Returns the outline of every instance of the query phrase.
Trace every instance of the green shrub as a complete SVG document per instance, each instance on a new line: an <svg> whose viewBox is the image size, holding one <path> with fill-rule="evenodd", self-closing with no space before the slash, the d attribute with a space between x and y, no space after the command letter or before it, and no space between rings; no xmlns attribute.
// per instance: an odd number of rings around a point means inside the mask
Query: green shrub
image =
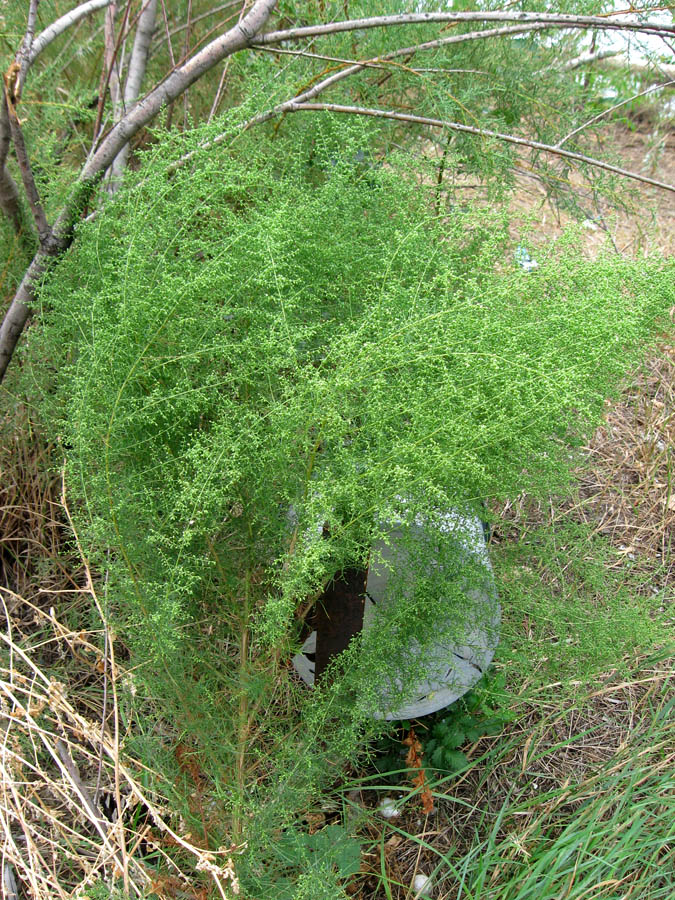
<svg viewBox="0 0 675 900"><path fill-rule="evenodd" d="M41 386L43 414L59 433L67 460L66 482L75 517L92 564L108 574L106 600L115 628L127 647L147 716L164 717L192 740L223 811L214 841L245 837L250 847L242 862L242 883L254 893L273 871L286 871L282 850L264 850L270 832L290 825L343 758L358 753L377 726L371 718L386 688L398 703L415 673L405 651L413 639L422 647L477 615L465 590L468 581L486 578L481 565L470 572L459 541L435 548L410 547L419 577L412 586L406 572L391 573L392 605L335 666L332 684L304 694L289 673L288 661L300 637L296 613L342 566L365 562L375 540L386 539L392 522L408 522L453 507L476 513L482 498L545 491L565 477L575 434L600 416L603 404L673 301L672 264L605 257L593 263L578 256L573 235L541 254L536 274L518 268L503 216L473 209L435 216L432 191L414 182L406 155L356 165L368 134L329 125L296 145L262 144L236 132L236 155L224 144L169 174L166 158L187 148L165 146L89 225L42 290L42 328L33 334L24 370ZM391 669L405 673L397 701L392 695ZM208 132L190 137L194 147Z"/></svg>

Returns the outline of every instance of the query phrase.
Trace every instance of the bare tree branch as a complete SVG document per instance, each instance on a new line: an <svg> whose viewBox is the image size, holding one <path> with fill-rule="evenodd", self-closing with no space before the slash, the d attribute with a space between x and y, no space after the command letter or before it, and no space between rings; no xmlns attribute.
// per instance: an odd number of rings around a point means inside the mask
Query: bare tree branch
<svg viewBox="0 0 675 900"><path fill-rule="evenodd" d="M249 13L223 35L213 41L172 73L146 96L113 127L82 171L78 180L82 182L98 177L106 170L122 147L142 128L154 118L162 107L178 97L192 84L224 58L240 50L251 46L258 38L259 34L276 4L277 0L256 0Z"/></svg>
<svg viewBox="0 0 675 900"><path fill-rule="evenodd" d="M6 166L11 140L11 132L6 99L3 92L0 102L0 208L11 223L16 235L22 235L24 231L24 218L19 191L15 181Z"/></svg>
<svg viewBox="0 0 675 900"><path fill-rule="evenodd" d="M201 21L227 9L240 5L243 0L228 0L228 2L222 4L197 16L194 17L190 20L193 26ZM182 23L169 31L169 35L173 36L188 28L187 23Z"/></svg>
<svg viewBox="0 0 675 900"><path fill-rule="evenodd" d="M305 110L326 111L389 119L448 129L478 136L491 138L581 162L619 175L670 191L675 193L675 185L662 182L579 153L564 150L559 147L524 138L469 126L449 121L378 109L325 103L301 103L295 102L289 111L295 112Z"/></svg>
<svg viewBox="0 0 675 900"><path fill-rule="evenodd" d="M167 13L166 9L165 0L161 0L162 12L166 42L167 47L171 64L171 71L175 70L177 65L173 49ZM173 113L173 104L170 104L167 110L165 127L170 130ZM151 48L151 53L152 53L155 48Z"/></svg>
<svg viewBox="0 0 675 900"><path fill-rule="evenodd" d="M6 371L22 332L30 315L31 305L34 300L34 288L45 273L52 258L67 248L69 241L63 240L60 244L53 247L53 252L49 253L41 248L36 254L27 270L3 319L0 329L0 383ZM59 225L66 223L57 221L54 232ZM55 239L52 232L52 241Z"/></svg>
<svg viewBox="0 0 675 900"><path fill-rule="evenodd" d="M146 0L139 18L133 47L129 63L127 78L123 97L124 111L128 112L138 99L143 78L145 74L151 41L154 32L157 8L157 0ZM122 175L125 169L131 146L127 142L121 149L112 164L110 189L114 192L119 186Z"/></svg>
<svg viewBox="0 0 675 900"><path fill-rule="evenodd" d="M21 47L17 53L16 60L20 67L19 75L17 80L16 93L17 100L20 97L30 63L31 46L33 45L39 0L30 0L29 7L26 32Z"/></svg>
<svg viewBox="0 0 675 900"><path fill-rule="evenodd" d="M411 56L418 52L425 51L448 45L498 36L514 35L548 27L540 24L540 26L515 26L470 32L429 41L420 44L398 49L383 56L361 61L341 60L335 61L345 63L347 67L333 73L300 94L256 116L241 125L242 130L264 123L287 112L292 112L294 104L311 100L330 87L342 80L364 69L372 67L385 68L387 63L401 57ZM189 162L198 153L210 147L218 145L229 136L229 131L203 143L195 150L188 153L170 166L169 171L173 171ZM274 52L271 48L262 46L257 39L251 49ZM304 51L298 51L298 55L305 55Z"/></svg>
<svg viewBox="0 0 675 900"><path fill-rule="evenodd" d="M166 10L165 0L161 0L163 22L164 24L166 42L171 64L173 70L176 66L176 63L171 40L171 34L169 30L168 16Z"/></svg>
<svg viewBox="0 0 675 900"><path fill-rule="evenodd" d="M306 26L270 32L256 42L261 45L269 45L285 41L336 33L373 28L436 23L503 22L527 23L561 28L580 29L595 28L605 30L624 30L661 35L675 35L675 26L645 22L640 23L628 18L617 17L581 16L566 14L496 11L472 11L468 12L441 12L415 13L346 20L317 25Z"/></svg>
<svg viewBox="0 0 675 900"><path fill-rule="evenodd" d="M47 221L34 178L23 135L19 120L17 115L7 77L5 75L5 108L16 156L25 190L37 228L40 245L44 245L51 235L51 229Z"/></svg>
<svg viewBox="0 0 675 900"><path fill-rule="evenodd" d="M34 36L39 0L30 0L25 36L12 64L4 75L3 97L0 106L0 207L11 223L17 235L22 235L24 231L23 212L18 187L6 166L11 139L18 124L16 120L15 105L19 100L30 62L30 54L34 41ZM20 140L22 144L22 134Z"/></svg>
<svg viewBox="0 0 675 900"><path fill-rule="evenodd" d="M53 231L33 260L12 302L0 329L0 381L4 374L29 315L34 289L52 258L63 252L72 240L72 231L83 202L88 200L98 181L133 137L154 118L163 106L170 104L211 68L237 51L253 46L270 47L281 42L372 28L438 23L503 22L509 26L442 38L398 50L384 58L348 64L298 96L251 120L246 126L266 121L276 115L304 110L324 110L389 118L489 137L596 166L605 170L672 191L675 187L579 154L534 141L446 121L381 110L310 102L323 90L373 63L380 64L398 57L466 40L481 39L498 34L512 34L550 28L634 31L666 37L675 36L675 26L636 22L626 17L579 16L550 13L474 11L469 12L423 13L365 18L261 33L276 4L276 0L255 0L249 12L234 26L177 67L158 85L126 112L103 139L84 165L74 187L73 197L56 221ZM45 30L33 43L32 52L36 55L61 32L81 17L110 4L104 0L89 0ZM0 131L0 154L3 145Z"/></svg>
<svg viewBox="0 0 675 900"><path fill-rule="evenodd" d="M187 0L188 5L187 12L187 26L185 32L183 51L183 59L187 58L189 51L192 28L192 0ZM183 121L183 131L187 131L188 121L189 99L189 92L187 89L183 94L183 108L184 112Z"/></svg>
<svg viewBox="0 0 675 900"><path fill-rule="evenodd" d="M11 224L14 231L19 237L24 233L24 220L19 191L16 183L5 166L0 168L0 208Z"/></svg>
<svg viewBox="0 0 675 900"><path fill-rule="evenodd" d="M123 21L116 39L115 38L115 22L117 14L117 0L111 0L106 12L104 23L104 49L102 71L99 85L97 113L93 131L92 153L98 138L102 123L106 99L109 91L112 104L114 121L118 121L122 114L122 106L119 55L125 31L125 26L129 12L130 4L128 0Z"/></svg>
<svg viewBox="0 0 675 900"><path fill-rule="evenodd" d="M557 67L561 71L571 71L588 64L599 61L619 55L622 52L619 50L607 50L603 51L588 51L581 54L575 58L567 61L561 66Z"/></svg>
<svg viewBox="0 0 675 900"><path fill-rule="evenodd" d="M280 51L257 40L251 48L262 51L296 53L300 56L313 56L331 61L340 62L351 66L351 68L341 70L337 75L339 80L365 68L378 65L384 62L449 45L475 40L481 40L494 37L511 36L544 29L546 25L527 26L509 26L501 28L486 29L435 39L395 50L381 57L375 57L364 61L346 60L320 56L302 51L284 50Z"/></svg>
<svg viewBox="0 0 675 900"><path fill-rule="evenodd" d="M614 69L619 69L635 73L645 78L651 77L652 79L675 78L675 64L653 63L642 61L631 61L623 54L599 61L603 67Z"/></svg>
<svg viewBox="0 0 675 900"><path fill-rule="evenodd" d="M231 57L227 58L212 104L206 123L210 123L213 119L217 112L226 83ZM239 21L245 15L248 0L244 0L244 1L239 14Z"/></svg>
<svg viewBox="0 0 675 900"><path fill-rule="evenodd" d="M623 106L639 98L675 84L675 80L661 84L652 86L640 92L636 93L630 97L604 110L567 134L561 140L556 143L555 147L559 148L573 137L582 131Z"/></svg>
<svg viewBox="0 0 675 900"><path fill-rule="evenodd" d="M126 41L137 21L138 16L130 22L131 11L133 0L127 0L116 41L114 39L115 28L113 16L110 22L110 34L106 36L106 55L108 59L109 47L114 44L114 49L110 57L109 70L110 76L109 81L110 93L113 109L113 122L118 122L125 113L124 104L123 75L126 62ZM108 10L109 15L113 10L117 12L117 1Z"/></svg>
<svg viewBox="0 0 675 900"><path fill-rule="evenodd" d="M34 40L30 52L29 65L33 64L35 60L46 48L50 44L71 26L87 16L109 5L113 0L89 0L72 10L66 13L41 32Z"/></svg>
<svg viewBox="0 0 675 900"><path fill-rule="evenodd" d="M114 126L84 166L76 183L73 198L55 222L50 238L34 257L11 303L0 328L0 383L4 377L21 334L28 320L35 287L45 272L51 260L62 253L72 242L74 225L79 209L88 201L98 181L125 144L142 128L154 118L162 107L178 97L183 91L224 58L252 44L267 21L276 4L276 0L256 0L248 14L232 28L211 43L175 71L145 97Z"/></svg>

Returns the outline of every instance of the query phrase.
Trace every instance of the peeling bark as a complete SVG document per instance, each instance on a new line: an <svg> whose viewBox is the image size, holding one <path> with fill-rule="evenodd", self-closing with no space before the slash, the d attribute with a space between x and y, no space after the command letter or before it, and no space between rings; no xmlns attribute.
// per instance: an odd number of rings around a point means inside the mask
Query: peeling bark
<svg viewBox="0 0 675 900"><path fill-rule="evenodd" d="M155 27L157 7L157 0L147 0L139 16L133 48L130 58L128 71L123 98L123 107L125 114L132 109L138 98L146 69L150 46ZM114 193L121 184L122 175L126 167L130 150L130 146L128 142L122 147L111 166L109 190Z"/></svg>

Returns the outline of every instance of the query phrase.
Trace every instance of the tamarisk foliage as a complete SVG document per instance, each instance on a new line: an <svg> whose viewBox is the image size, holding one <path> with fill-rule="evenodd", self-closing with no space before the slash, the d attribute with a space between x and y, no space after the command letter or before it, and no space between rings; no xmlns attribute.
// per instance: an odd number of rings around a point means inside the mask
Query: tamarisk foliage
<svg viewBox="0 0 675 900"><path fill-rule="evenodd" d="M475 513L482 498L548 490L568 468L570 441L601 414L603 404L673 301L672 264L606 257L590 263L575 252L573 237L547 249L533 275L518 267L504 217L476 208L435 214L435 190L411 179L409 154L364 152L375 140L361 125L299 119L292 137L262 147L252 132L239 132L240 110L217 151L195 153L189 168L170 164L212 139L213 127L163 144L91 222L79 228L76 243L43 287L41 325L32 332L23 375L63 442L69 497L92 563L105 572L110 619L131 654L137 696L147 696L147 718L166 717L193 742L221 809L213 841L247 840L248 850L239 860L239 877L249 896L341 896L336 871L313 854L304 876L270 848L270 835L290 825L342 759L355 756L379 727L374 714L406 698L435 638L457 636L480 613L466 590L489 577L481 565L470 565L460 542L449 537L442 547L410 543L413 572L391 572L391 603L333 667L333 679L311 692L297 686L288 663L301 638L301 617L323 586L346 565L367 564L369 548L397 523L432 520L449 507ZM56 369L46 374L42 360L50 353ZM422 650L415 660L406 652L413 642Z"/></svg>
<svg viewBox="0 0 675 900"><path fill-rule="evenodd" d="M327 110L406 123L421 129L444 147L439 184L446 170L478 172L498 183L508 180L518 160L510 146L529 153L528 165L552 194L563 195L569 205L578 207L568 165L590 168L590 206L607 187L596 172L610 172L674 191L674 185L583 152L585 141L603 119L586 113L588 79L575 78L576 69L602 59L603 53L580 53L585 34L615 32L661 38L667 51L672 45L675 26L649 14L663 11L655 2L635 16L598 15L597 4L574 0L560 13L514 9L447 9L445 2L423 4L369 0L354 3L260 0L202 8L201 4L184 4L90 0L65 10L61 1L16 3L7 6L4 92L0 104L0 205L17 246L14 296L0 326L0 381L4 376L29 316L43 274L70 247L76 223L88 208L107 173L111 193L117 189L135 143L145 140L145 130L166 109L166 124L173 122L174 104L183 97L183 129L191 116L211 121L220 107L231 107L244 98L253 101L249 127L297 113L317 115ZM654 71L663 89L673 83L656 67ZM99 13L105 17L102 29L92 24ZM143 80L155 83L143 96ZM102 57L102 69L88 61ZM219 78L214 71L224 62Z"/></svg>

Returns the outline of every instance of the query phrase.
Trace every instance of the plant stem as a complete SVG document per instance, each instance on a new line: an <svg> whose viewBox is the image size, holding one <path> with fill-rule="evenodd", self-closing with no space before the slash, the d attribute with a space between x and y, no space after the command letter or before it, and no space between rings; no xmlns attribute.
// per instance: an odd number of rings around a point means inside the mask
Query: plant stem
<svg viewBox="0 0 675 900"><path fill-rule="evenodd" d="M291 111L311 110L316 111L329 111L402 121L443 128L495 139L574 160L635 180L670 191L675 193L675 185L652 179L635 172L626 170L597 159L532 140L466 125L460 123L385 110L326 103L296 103L291 106Z"/></svg>
<svg viewBox="0 0 675 900"><path fill-rule="evenodd" d="M250 607L251 571L247 568L245 579L244 604L241 617L240 632L239 668L238 679L240 691L237 733L237 745L235 765L236 799L233 814L233 836L236 842L240 840L242 833L242 824L241 813L245 782L245 758L250 724L247 680L250 639L250 629L249 625Z"/></svg>

